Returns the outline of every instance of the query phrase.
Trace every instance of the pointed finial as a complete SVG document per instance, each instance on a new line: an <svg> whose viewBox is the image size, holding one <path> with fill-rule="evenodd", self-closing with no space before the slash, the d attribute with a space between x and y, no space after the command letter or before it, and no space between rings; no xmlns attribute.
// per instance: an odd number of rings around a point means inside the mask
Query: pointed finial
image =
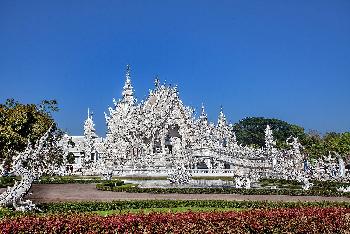
<svg viewBox="0 0 350 234"><path fill-rule="evenodd" d="M205 112L205 108L203 103L202 102L201 111L200 119L207 119L207 116Z"/></svg>
<svg viewBox="0 0 350 234"><path fill-rule="evenodd" d="M88 107L88 110L87 117L90 118L90 112Z"/></svg>
<svg viewBox="0 0 350 234"><path fill-rule="evenodd" d="M156 88L159 88L160 84L159 75L157 75L156 74L154 83Z"/></svg>
<svg viewBox="0 0 350 234"><path fill-rule="evenodd" d="M126 68L126 79L130 79L131 78L130 73L130 65L128 64Z"/></svg>
<svg viewBox="0 0 350 234"><path fill-rule="evenodd" d="M227 124L225 115L223 111L223 107L221 104L219 115L218 122L218 126L223 126Z"/></svg>
<svg viewBox="0 0 350 234"><path fill-rule="evenodd" d="M126 78L125 83L123 87L122 96L122 102L133 103L135 102L135 100L133 96L133 88L131 82L130 69L130 65L127 65L126 74Z"/></svg>

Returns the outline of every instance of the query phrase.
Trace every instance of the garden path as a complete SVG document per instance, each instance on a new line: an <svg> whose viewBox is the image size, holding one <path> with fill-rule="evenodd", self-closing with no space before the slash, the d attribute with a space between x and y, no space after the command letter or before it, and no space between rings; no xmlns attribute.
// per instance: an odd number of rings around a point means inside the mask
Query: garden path
<svg viewBox="0 0 350 234"><path fill-rule="evenodd" d="M159 194L137 193L102 191L96 189L95 184L33 184L31 191L33 193L26 197L36 203L53 202L80 201L100 201L123 200L149 200L153 199L164 200L252 200L259 201L263 200L278 201L346 201L350 202L350 198L342 197L331 197L309 196L298 196L276 195L250 195L228 194ZM0 194L3 190L5 189L0 189Z"/></svg>

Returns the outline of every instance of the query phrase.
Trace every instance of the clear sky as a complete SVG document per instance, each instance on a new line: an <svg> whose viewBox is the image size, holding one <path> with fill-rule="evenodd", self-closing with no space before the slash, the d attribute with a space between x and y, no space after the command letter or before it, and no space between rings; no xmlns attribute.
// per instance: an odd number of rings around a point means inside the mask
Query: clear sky
<svg viewBox="0 0 350 234"><path fill-rule="evenodd" d="M60 127L75 135L81 134L88 107L93 110L97 130L100 135L105 133L104 111L111 105L113 98L119 98L123 84L126 63L131 65L133 85L138 99L144 99L153 85L154 76L158 74L161 80L171 84L177 84L184 103L198 110L203 101L211 121L216 121L220 106L223 105L226 116L233 123L247 116L273 117L302 126L307 130L312 129L322 132L331 131L350 131L350 0L344 0L239 0L170 0L138 0L54 1L40 0L30 1L0 0L0 103L11 97L25 103L38 103L43 99L55 99L59 102L60 112L54 115Z"/></svg>

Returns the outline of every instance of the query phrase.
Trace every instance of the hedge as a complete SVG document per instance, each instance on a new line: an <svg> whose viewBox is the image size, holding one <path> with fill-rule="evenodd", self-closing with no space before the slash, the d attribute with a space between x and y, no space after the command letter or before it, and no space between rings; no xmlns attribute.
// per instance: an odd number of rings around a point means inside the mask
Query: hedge
<svg viewBox="0 0 350 234"><path fill-rule="evenodd" d="M140 188L136 186L117 186L115 187L107 186L103 184L97 184L96 187L98 190L119 192L140 193L168 194L170 193L189 194L231 194L254 195L280 195L303 196L327 196L350 197L350 192L345 192L345 193L332 190L303 190L281 189L256 189L226 188L228 187L220 188Z"/></svg>
<svg viewBox="0 0 350 234"><path fill-rule="evenodd" d="M75 202L53 203L47 203L39 204L38 206L44 213L69 212L88 212L93 211L116 210L138 209L155 208L166 208L189 207L200 207L227 208L258 209L265 208L263 209L272 208L291 208L314 207L337 207L350 208L350 202L331 202L327 201L315 202L286 202L264 201L236 201L214 200L134 200L132 201L122 201L100 202L93 201L85 202Z"/></svg>

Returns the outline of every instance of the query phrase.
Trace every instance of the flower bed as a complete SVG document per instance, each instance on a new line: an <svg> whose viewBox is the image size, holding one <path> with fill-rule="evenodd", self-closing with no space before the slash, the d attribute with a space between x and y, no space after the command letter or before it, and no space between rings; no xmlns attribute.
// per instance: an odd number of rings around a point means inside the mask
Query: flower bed
<svg viewBox="0 0 350 234"><path fill-rule="evenodd" d="M289 232L296 233L344 233L350 229L350 208L295 208L293 209L254 210L239 212L203 212L195 213L191 212L181 213L152 213L148 215L140 214L115 215L104 217L96 215L85 215L79 214L39 216L27 216L23 217L7 218L0 220L0 229L2 233L264 233L268 232L273 233Z"/></svg>

